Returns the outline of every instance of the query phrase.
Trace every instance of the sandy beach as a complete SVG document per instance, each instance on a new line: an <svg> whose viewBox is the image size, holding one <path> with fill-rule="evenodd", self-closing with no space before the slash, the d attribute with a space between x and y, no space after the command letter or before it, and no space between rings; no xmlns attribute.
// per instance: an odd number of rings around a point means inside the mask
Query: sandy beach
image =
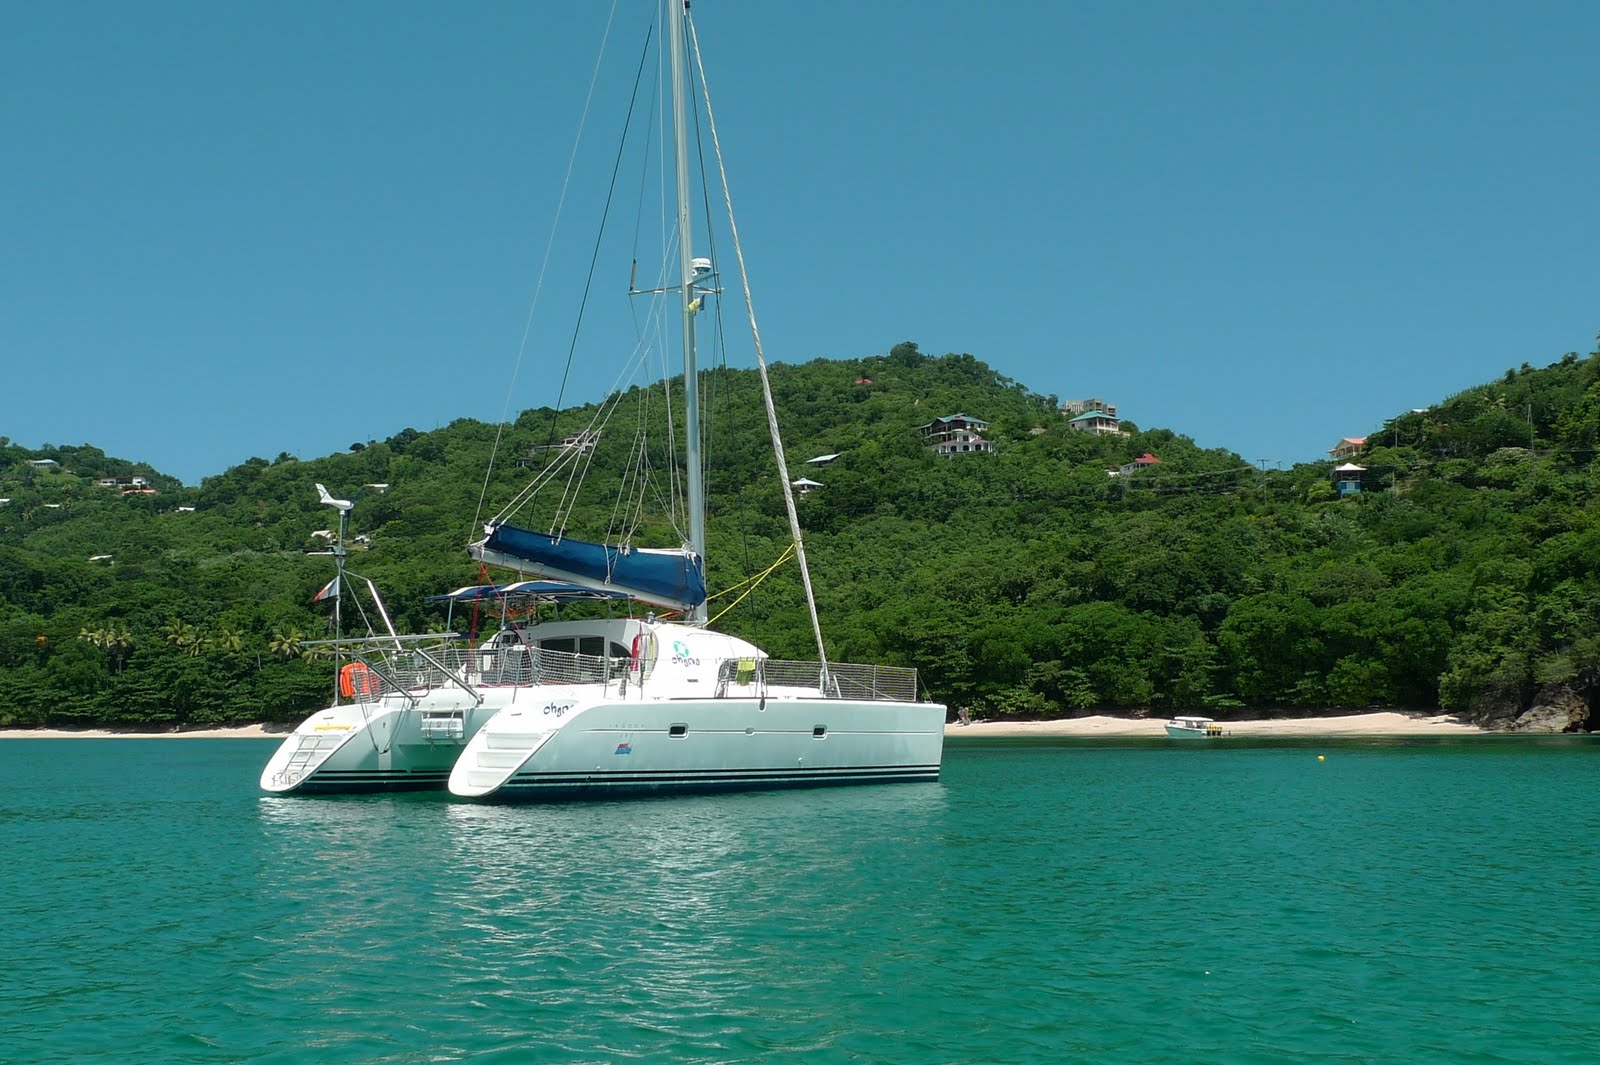
<svg viewBox="0 0 1600 1065"><path fill-rule="evenodd" d="M292 729L292 725L256 725L175 731L133 731L94 729L71 730L55 729L0 729L0 739L61 739L80 738L103 739L111 738L126 739L177 739L256 738L280 740Z"/></svg>
<svg viewBox="0 0 1600 1065"><path fill-rule="evenodd" d="M1419 736L1481 733L1478 727L1459 723L1449 715L1417 716L1396 712L1375 712L1348 716L1220 722L1228 735L1239 737L1268 736ZM1165 718L1155 717L1143 719L1094 716L1042 721L975 721L968 725L947 724L947 736L1012 738L1035 736L1130 738L1163 738ZM256 724L236 727L157 732L104 730L22 729L0 730L0 739L122 738L129 739L237 738L282 739L293 726Z"/></svg>
<svg viewBox="0 0 1600 1065"><path fill-rule="evenodd" d="M1414 716L1398 712L1376 712L1344 716L1219 722L1227 734L1235 737L1274 736L1418 736L1481 733L1482 728L1457 722L1451 715ZM1165 718L1140 719L1094 716L1034 722L1008 721L975 721L969 725L947 724L946 736L1010 738L1036 736L1131 738L1164 738Z"/></svg>

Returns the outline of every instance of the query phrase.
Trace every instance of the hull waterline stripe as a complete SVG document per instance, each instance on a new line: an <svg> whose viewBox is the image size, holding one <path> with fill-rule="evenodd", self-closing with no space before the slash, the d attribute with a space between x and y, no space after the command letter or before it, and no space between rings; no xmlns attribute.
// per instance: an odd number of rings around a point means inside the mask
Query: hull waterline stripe
<svg viewBox="0 0 1600 1065"><path fill-rule="evenodd" d="M682 781L566 781L541 784L507 784L494 793L481 797L486 801L540 801L565 798L592 799L613 795L634 794L658 795L779 790L798 790L857 785L866 786L906 783L938 783L938 773L910 775L848 777L844 776L738 779L702 779Z"/></svg>
<svg viewBox="0 0 1600 1065"><path fill-rule="evenodd" d="M914 765L843 766L831 767L825 766L809 768L771 767L744 767L717 769L681 769L594 771L522 771L513 775L512 780L537 779L546 780L619 779L696 778L726 776L754 777L771 776L824 776L846 774L857 775L861 774L874 775L916 772L939 772L939 763Z"/></svg>

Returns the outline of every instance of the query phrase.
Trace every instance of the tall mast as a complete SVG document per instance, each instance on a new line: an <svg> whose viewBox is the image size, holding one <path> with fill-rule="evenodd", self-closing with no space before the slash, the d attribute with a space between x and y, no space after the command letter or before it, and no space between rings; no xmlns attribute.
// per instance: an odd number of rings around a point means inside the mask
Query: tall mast
<svg viewBox="0 0 1600 1065"><path fill-rule="evenodd" d="M688 0L668 0L676 168L678 241L680 250L686 440L685 463L690 546L703 566L705 554L705 511L701 448L697 359L695 329L695 273L693 259L690 202L685 45L683 27ZM702 624L706 619L706 606L702 603L693 608L687 619Z"/></svg>

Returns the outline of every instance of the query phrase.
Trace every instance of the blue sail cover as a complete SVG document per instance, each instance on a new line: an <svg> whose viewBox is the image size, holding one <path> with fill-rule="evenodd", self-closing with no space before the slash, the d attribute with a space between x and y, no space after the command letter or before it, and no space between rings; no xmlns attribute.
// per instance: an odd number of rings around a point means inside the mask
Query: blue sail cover
<svg viewBox="0 0 1600 1065"><path fill-rule="evenodd" d="M662 550L618 547L567 538L561 538L504 524L492 526L486 539L474 546L474 554L484 561L520 569L531 570L598 590L622 591L639 600L678 609L693 608L706 600L702 561L688 550Z"/></svg>

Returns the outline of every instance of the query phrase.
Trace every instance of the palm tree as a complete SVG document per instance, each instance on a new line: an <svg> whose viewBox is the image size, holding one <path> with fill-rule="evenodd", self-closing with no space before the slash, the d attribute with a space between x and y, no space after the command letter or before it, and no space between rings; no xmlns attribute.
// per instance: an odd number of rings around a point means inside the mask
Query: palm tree
<svg viewBox="0 0 1600 1065"><path fill-rule="evenodd" d="M195 626L183 621L175 621L166 626L166 640L174 645L181 651L190 656L198 656L203 650L204 641L200 632Z"/></svg>
<svg viewBox="0 0 1600 1065"><path fill-rule="evenodd" d="M291 628L287 633L275 629L268 643L268 651L285 659L289 659L300 656L303 652L301 646L304 637L297 628Z"/></svg>
<svg viewBox="0 0 1600 1065"><path fill-rule="evenodd" d="M236 628L231 625L223 625L208 639L209 649L222 652L237 653L242 652L244 644L243 637Z"/></svg>
<svg viewBox="0 0 1600 1065"><path fill-rule="evenodd" d="M91 643L94 647L107 647L107 634L106 630L98 628L92 630L85 626L80 628L77 638L81 641Z"/></svg>
<svg viewBox="0 0 1600 1065"><path fill-rule="evenodd" d="M120 622L114 622L104 631L104 645L111 653L119 675L128 653L131 648L131 635L125 625Z"/></svg>

